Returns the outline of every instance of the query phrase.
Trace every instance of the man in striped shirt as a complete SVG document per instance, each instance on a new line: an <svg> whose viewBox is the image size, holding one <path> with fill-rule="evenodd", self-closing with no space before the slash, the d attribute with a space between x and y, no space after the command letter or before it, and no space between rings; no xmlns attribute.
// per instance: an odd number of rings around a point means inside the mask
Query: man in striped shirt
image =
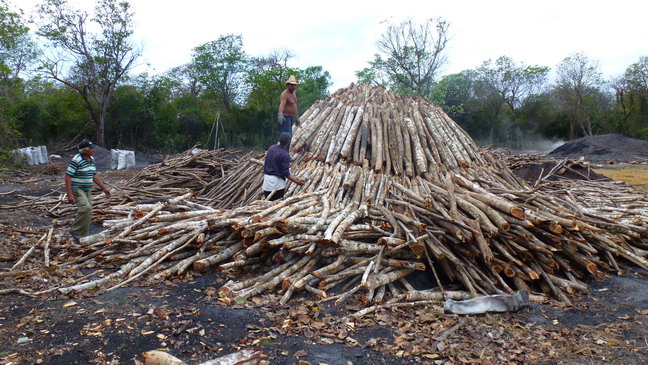
<svg viewBox="0 0 648 365"><path fill-rule="evenodd" d="M110 192L101 180L96 174L96 167L94 159L95 146L90 140L84 140L79 145L79 154L73 157L68 166L66 171L65 182L66 190L69 203L77 205L77 214L70 230L71 235L76 239L87 235L91 221L92 213L91 191L94 181L108 197Z"/></svg>

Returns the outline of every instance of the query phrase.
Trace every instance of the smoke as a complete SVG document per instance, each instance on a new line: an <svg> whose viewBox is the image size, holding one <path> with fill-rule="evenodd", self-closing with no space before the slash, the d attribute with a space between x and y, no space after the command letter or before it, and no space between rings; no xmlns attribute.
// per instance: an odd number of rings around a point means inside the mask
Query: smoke
<svg viewBox="0 0 648 365"><path fill-rule="evenodd" d="M527 139L521 142L521 149L520 153L540 153L544 154L548 153L552 151L556 148L564 144L566 141L558 140L549 140L539 137L536 139Z"/></svg>
<svg viewBox="0 0 648 365"><path fill-rule="evenodd" d="M564 144L565 141L558 139L548 139L542 135L524 130L517 126L513 126L509 124L496 129L492 129L487 136L478 137L474 139L478 145L499 148L504 148L516 153L522 153L545 154Z"/></svg>

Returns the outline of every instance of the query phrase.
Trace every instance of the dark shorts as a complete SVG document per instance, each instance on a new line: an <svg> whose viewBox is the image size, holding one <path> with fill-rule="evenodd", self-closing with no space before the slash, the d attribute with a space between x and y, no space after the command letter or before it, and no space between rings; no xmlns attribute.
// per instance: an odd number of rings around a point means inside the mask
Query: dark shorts
<svg viewBox="0 0 648 365"><path fill-rule="evenodd" d="M283 198L285 193L285 189L281 189L276 191L275 191L273 195L270 197L269 201L274 201ZM273 191L264 191L264 197L267 198L272 192Z"/></svg>

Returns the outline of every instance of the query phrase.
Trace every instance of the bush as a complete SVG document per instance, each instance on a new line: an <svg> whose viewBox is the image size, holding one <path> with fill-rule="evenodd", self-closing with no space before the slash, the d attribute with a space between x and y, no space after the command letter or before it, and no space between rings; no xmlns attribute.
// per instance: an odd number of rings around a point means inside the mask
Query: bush
<svg viewBox="0 0 648 365"><path fill-rule="evenodd" d="M648 128L644 128L640 130L637 133L636 137L639 139L648 141Z"/></svg>
<svg viewBox="0 0 648 365"><path fill-rule="evenodd" d="M27 163L26 158L21 154L10 150L0 149L0 170L14 170L26 167Z"/></svg>

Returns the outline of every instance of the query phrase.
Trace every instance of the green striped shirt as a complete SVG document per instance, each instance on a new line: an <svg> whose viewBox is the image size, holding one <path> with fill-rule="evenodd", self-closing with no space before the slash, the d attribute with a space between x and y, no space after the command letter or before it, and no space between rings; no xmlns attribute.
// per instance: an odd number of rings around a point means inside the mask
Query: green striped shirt
<svg viewBox="0 0 648 365"><path fill-rule="evenodd" d="M92 157L88 160L84 159L81 154L78 154L72 158L68 166L65 174L71 177L71 185L72 189L92 190L93 177L96 173L96 168L94 158Z"/></svg>

